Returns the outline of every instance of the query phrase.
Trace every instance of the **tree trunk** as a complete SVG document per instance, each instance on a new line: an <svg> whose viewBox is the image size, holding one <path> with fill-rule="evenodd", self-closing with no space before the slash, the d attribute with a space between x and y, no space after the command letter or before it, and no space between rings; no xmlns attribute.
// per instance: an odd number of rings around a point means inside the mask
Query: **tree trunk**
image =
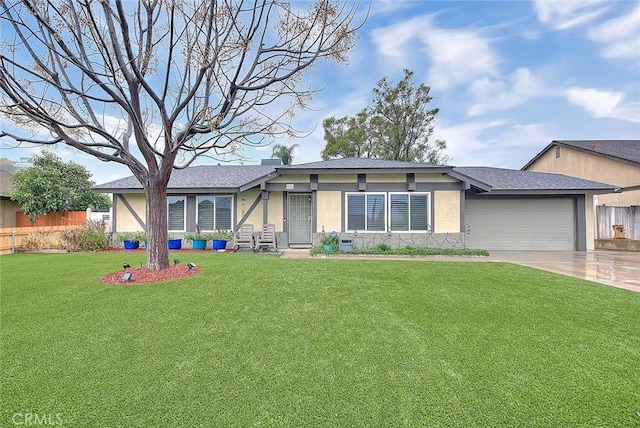
<svg viewBox="0 0 640 428"><path fill-rule="evenodd" d="M164 269L169 267L169 255L167 243L167 233L168 229L167 220L167 180L155 179L151 178L147 183L146 190L146 195L147 257L147 269L156 270Z"/></svg>

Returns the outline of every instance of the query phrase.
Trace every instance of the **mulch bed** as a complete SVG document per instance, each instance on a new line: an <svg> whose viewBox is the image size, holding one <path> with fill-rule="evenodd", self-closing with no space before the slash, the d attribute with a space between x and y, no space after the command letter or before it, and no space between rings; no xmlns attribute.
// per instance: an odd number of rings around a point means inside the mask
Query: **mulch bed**
<svg viewBox="0 0 640 428"><path fill-rule="evenodd" d="M152 283L171 280L178 279L197 274L203 271L199 266L189 270L188 265L173 265L166 269L158 270L150 270L146 268L130 268L109 274L99 279L101 283L112 285L133 285L147 283ZM131 273L131 279L127 281L122 278L127 273Z"/></svg>
<svg viewBox="0 0 640 428"><path fill-rule="evenodd" d="M100 278L100 282L109 285L133 285L147 283L152 283L171 280L178 279L197 274L203 271L200 267L196 267L190 270L186 264L178 264L162 270L150 270L144 267L124 269L107 275ZM229 253L234 251L230 249L223 251L214 251L210 249L204 250L181 249L179 250L169 250L170 253L201 253L205 252L218 253ZM118 252L127 254L136 253L145 254L145 249L126 250L122 248L110 248L101 251L108 252ZM127 272L132 274L131 280L124 280L123 277Z"/></svg>

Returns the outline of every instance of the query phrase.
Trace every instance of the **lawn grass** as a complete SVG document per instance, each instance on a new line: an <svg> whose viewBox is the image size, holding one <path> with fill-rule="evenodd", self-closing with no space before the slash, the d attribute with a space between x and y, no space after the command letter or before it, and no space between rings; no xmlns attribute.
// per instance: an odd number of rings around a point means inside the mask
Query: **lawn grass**
<svg viewBox="0 0 640 428"><path fill-rule="evenodd" d="M204 268L203 274L172 282L132 286L109 286L98 283L98 278L121 267L124 261L136 266L144 255L116 253L68 254L21 254L1 257L1 426L11 426L14 413L59 414L64 426L99 427L198 426L461 426L640 426L640 294L505 263L485 263L312 259L283 259L261 254L216 254L210 251L179 256Z"/></svg>

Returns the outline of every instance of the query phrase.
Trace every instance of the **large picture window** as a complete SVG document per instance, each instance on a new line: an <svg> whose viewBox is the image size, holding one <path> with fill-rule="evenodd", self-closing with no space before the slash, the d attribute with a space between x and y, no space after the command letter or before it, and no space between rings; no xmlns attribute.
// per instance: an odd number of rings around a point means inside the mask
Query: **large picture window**
<svg viewBox="0 0 640 428"><path fill-rule="evenodd" d="M181 232L185 231L185 212L186 206L185 202L186 198L183 196L167 196L168 212L168 230L171 231Z"/></svg>
<svg viewBox="0 0 640 428"><path fill-rule="evenodd" d="M233 197L229 195L223 196L206 195L208 196L197 196L197 223L202 231L227 230L232 230L232 215Z"/></svg>
<svg viewBox="0 0 640 428"><path fill-rule="evenodd" d="M385 205L385 194L375 193L347 194L347 205L346 209L347 219L347 229L354 231L384 231L386 214Z"/></svg>
<svg viewBox="0 0 640 428"><path fill-rule="evenodd" d="M347 193L346 198L346 230L351 231L378 232L390 231L395 232L427 232L430 228L430 193L358 193Z"/></svg>
<svg viewBox="0 0 640 428"><path fill-rule="evenodd" d="M428 231L429 227L429 211L430 207L429 200L430 194L400 193L391 193L389 196L389 207L390 227L392 232L411 231Z"/></svg>

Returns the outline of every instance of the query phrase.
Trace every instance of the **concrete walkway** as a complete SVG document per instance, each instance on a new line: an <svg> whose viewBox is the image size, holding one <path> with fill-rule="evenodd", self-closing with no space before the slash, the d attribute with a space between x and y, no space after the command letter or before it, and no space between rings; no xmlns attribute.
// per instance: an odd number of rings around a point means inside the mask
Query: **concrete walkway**
<svg viewBox="0 0 640 428"><path fill-rule="evenodd" d="M586 252L538 252L492 251L490 257L445 257L441 256L405 258L400 257L336 255L327 257L333 259L361 259L394 260L400 259L420 261L492 262L507 262L575 277L633 291L640 292L640 252L630 252L597 250ZM311 258L309 250L287 250L283 251L282 258Z"/></svg>

